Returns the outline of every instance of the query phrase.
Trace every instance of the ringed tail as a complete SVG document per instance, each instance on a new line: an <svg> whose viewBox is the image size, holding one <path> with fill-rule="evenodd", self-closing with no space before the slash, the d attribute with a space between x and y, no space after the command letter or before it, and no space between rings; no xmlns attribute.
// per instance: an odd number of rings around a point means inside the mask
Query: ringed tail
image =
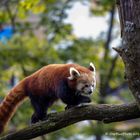
<svg viewBox="0 0 140 140"><path fill-rule="evenodd" d="M24 89L25 89L25 80L22 80L18 85L14 87L4 99L1 103L0 106L0 133L2 133L4 129L4 128L8 122L9 120L13 115L16 110L16 109L23 99L27 96Z"/></svg>

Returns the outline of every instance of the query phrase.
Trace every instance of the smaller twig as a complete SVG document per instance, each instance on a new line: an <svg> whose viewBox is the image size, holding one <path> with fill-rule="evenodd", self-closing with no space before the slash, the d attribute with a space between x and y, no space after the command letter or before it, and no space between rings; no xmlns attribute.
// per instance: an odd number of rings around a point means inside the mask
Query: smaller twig
<svg viewBox="0 0 140 140"><path fill-rule="evenodd" d="M113 48L121 57L122 52L122 48L118 47L120 48L113 47Z"/></svg>

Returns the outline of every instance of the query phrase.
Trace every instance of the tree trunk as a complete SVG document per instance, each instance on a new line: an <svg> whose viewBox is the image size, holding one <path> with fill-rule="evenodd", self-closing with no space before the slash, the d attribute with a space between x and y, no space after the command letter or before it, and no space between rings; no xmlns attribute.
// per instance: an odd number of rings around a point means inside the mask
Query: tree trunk
<svg viewBox="0 0 140 140"><path fill-rule="evenodd" d="M128 83L130 89L136 100L137 104L140 110L140 0L118 0L117 2L120 18L121 27L122 39L122 47L120 48L115 48L115 50L119 53L123 60L125 65L125 78Z"/></svg>

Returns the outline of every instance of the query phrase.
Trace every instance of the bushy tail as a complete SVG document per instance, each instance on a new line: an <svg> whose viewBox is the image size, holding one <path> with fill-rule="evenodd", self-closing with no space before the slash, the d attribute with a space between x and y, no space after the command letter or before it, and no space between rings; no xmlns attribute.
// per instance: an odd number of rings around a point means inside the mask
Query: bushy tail
<svg viewBox="0 0 140 140"><path fill-rule="evenodd" d="M11 118L20 102L26 97L26 94L24 88L25 88L24 85L24 81L21 81L18 85L13 88L10 92L4 99L0 105L0 134L4 129L4 128L9 120Z"/></svg>

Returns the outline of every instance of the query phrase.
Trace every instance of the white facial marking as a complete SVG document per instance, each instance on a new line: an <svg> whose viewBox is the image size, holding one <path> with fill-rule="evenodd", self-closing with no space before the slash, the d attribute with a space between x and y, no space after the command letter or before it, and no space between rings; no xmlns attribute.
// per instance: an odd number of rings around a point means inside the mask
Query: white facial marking
<svg viewBox="0 0 140 140"><path fill-rule="evenodd" d="M79 90L79 91L83 88L83 84L81 83L80 82L77 86L77 90Z"/></svg>
<svg viewBox="0 0 140 140"><path fill-rule="evenodd" d="M94 89L94 87L93 86L90 86L92 93Z"/></svg>

